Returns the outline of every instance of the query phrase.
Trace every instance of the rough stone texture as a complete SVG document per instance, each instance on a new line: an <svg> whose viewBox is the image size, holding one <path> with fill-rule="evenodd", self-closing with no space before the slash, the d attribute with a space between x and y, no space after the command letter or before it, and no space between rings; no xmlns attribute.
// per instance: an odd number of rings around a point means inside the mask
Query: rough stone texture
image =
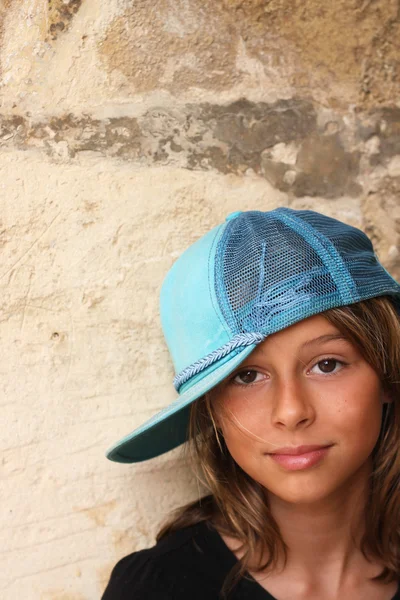
<svg viewBox="0 0 400 600"><path fill-rule="evenodd" d="M154 532L169 510L198 495L198 488L179 451L134 467L107 463L103 450L173 399L172 369L160 331L157 294L166 271L181 251L234 209L267 209L282 205L320 210L368 231L385 266L400 279L400 138L398 1L340 0L332 4L321 0L155 0L69 0L7 0L0 5L0 187L2 191L0 218L0 306L2 435L0 439L2 467L0 545L3 556L0 589L1 600L98 600L117 558L154 541Z"/></svg>
<svg viewBox="0 0 400 600"><path fill-rule="evenodd" d="M78 11L82 3L82 0L68 0L67 2L63 0L47 0L48 4L47 27L47 31L50 36L45 38L46 42L50 38L53 40L57 39L59 34L67 30L74 16Z"/></svg>
<svg viewBox="0 0 400 600"><path fill-rule="evenodd" d="M162 165L174 165L189 169L240 174L251 172L267 179L274 187L293 196L321 196L332 199L346 195L358 197L362 194L361 178L375 166L388 166L400 151L399 109L387 107L356 116L350 112L344 116L331 110L319 109L308 100L293 98L270 104L243 99L224 105L210 104L186 105L179 110L172 108L151 108L138 117L112 117L97 119L87 115L66 114L36 121L31 117L0 115L0 142L3 148L38 149L56 161L72 161L81 153L94 152L103 156L116 157L141 166ZM346 126L346 119L355 122L353 127ZM371 146L375 145L378 150L372 153Z"/></svg>
<svg viewBox="0 0 400 600"><path fill-rule="evenodd" d="M206 0L178 1L158 0L152 3L136 0L112 22L100 49L108 68L121 70L137 92L148 91L160 87L176 92L192 86L219 90L235 84L246 78L246 71L237 68L237 57L240 51L267 73L273 73L280 85L285 79L292 86L303 89L315 89L318 96L323 97L327 85L336 102L344 108L351 101L383 102L392 99L399 91L399 46L400 42L399 7L397 0L383 0L377 3L366 0L342 0L332 3L321 0Z"/></svg>

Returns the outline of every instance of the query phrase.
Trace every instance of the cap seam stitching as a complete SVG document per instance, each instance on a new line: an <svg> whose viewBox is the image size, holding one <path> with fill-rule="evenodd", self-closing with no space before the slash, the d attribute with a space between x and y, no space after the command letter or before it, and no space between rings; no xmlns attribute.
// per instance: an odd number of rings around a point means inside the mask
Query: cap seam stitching
<svg viewBox="0 0 400 600"><path fill-rule="evenodd" d="M345 270L347 275L352 279L350 274L342 258L333 254L331 249L324 242L326 241L324 236L317 231L310 225L297 217L293 215L286 214L285 209L278 209L275 214L280 221L287 225L305 240L303 230L310 234L316 244L310 244L317 253L319 257L323 262L332 276L332 265L337 269L339 259L341 265ZM344 302L353 301L356 299L347 281L339 281L335 272L334 280L341 297ZM326 265L326 254L328 254L330 260L330 264ZM324 252L321 253L321 245ZM343 292L346 293L345 298Z"/></svg>

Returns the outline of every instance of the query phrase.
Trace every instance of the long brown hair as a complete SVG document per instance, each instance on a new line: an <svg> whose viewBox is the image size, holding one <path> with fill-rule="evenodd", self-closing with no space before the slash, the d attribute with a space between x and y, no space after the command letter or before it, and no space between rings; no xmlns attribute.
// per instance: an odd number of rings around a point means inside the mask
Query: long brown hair
<svg viewBox="0 0 400 600"><path fill-rule="evenodd" d="M361 352L363 356L379 376L383 389L390 401L384 405L382 424L379 438L373 453L373 466L365 517L365 533L361 543L361 549L365 556L379 561L384 567L377 579L388 583L398 579L400 574L400 323L399 316L391 300L385 296L330 310L323 314L327 320L341 331ZM193 403L190 417L188 450L199 477L211 494L178 510L170 521L159 532L157 540L170 532L204 521L212 522L220 532L236 539L239 543L242 556L229 576L225 588L229 589L250 568L255 571L273 569L281 558L286 559L287 549L278 527L269 509L264 488L245 473L230 455L221 432L217 429L210 400L207 395ZM267 559L254 559L261 556Z"/></svg>

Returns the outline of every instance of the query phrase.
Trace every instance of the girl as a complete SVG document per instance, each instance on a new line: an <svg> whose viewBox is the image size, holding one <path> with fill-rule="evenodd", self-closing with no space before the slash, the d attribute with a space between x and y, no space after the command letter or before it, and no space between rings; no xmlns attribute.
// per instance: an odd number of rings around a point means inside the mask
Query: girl
<svg viewBox="0 0 400 600"><path fill-rule="evenodd" d="M149 459L175 447L189 439L192 455L210 495L179 510L172 520L160 532L155 546L123 558L115 567L102 600L216 600L220 598L263 600L400 600L400 322L400 287L379 263L367 236L353 227L314 212L280 208L270 212L238 212L200 239L179 258L168 274L161 292L161 315L163 328L177 373L174 382L179 395L177 401L108 450L108 458L124 463Z"/></svg>

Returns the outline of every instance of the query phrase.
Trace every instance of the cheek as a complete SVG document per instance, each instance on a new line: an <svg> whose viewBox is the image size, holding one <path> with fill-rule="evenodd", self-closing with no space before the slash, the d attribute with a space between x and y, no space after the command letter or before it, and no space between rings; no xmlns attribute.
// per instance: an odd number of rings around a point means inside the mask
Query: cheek
<svg viewBox="0 0 400 600"><path fill-rule="evenodd" d="M241 401L232 400L225 402L223 407L220 411L218 419L228 450L235 461L249 474L253 477L252 466L259 461L262 454L266 447L272 441L273 433L270 425L271 419L270 415L265 407L261 408L257 403L242 399Z"/></svg>
<svg viewBox="0 0 400 600"><path fill-rule="evenodd" d="M234 440L237 436L239 442L254 441L267 442L270 433L271 413L269 404L264 394L244 394L239 397L234 395L230 396L226 396L219 406L218 415L218 419L225 438L228 444L227 438Z"/></svg>
<svg viewBox="0 0 400 600"><path fill-rule="evenodd" d="M336 431L346 444L364 446L370 446L374 447L380 432L382 416L382 396L379 381L374 373L369 373L368 375L354 381L353 385L339 386L329 399L329 409L324 416L334 432Z"/></svg>
<svg viewBox="0 0 400 600"><path fill-rule="evenodd" d="M261 447L266 445L259 442L253 435L249 435L229 424L221 429L222 430L227 448L231 456L238 465L252 478L260 482L260 471L263 471L261 464L264 458Z"/></svg>

